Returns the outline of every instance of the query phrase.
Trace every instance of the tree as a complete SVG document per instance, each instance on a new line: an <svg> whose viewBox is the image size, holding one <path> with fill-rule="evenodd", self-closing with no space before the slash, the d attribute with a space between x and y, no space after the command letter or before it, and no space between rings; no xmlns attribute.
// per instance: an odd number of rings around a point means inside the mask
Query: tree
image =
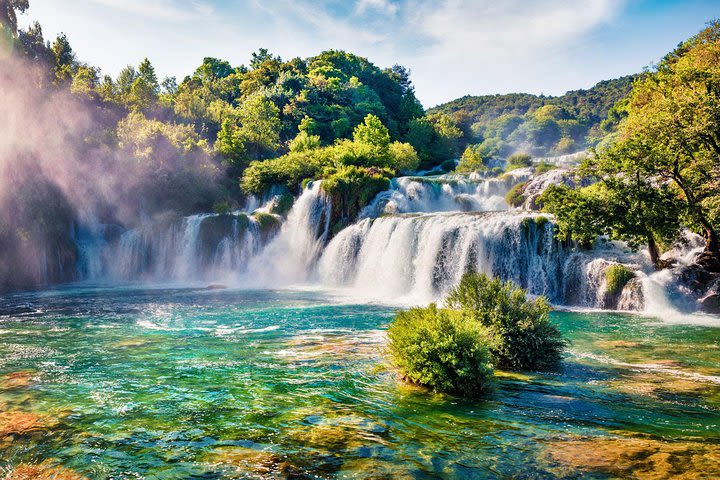
<svg viewBox="0 0 720 480"><path fill-rule="evenodd" d="M458 173L469 173L487 170L486 164L485 166L482 156L477 149L470 146L468 146L463 153L457 166L455 171Z"/></svg>
<svg viewBox="0 0 720 480"><path fill-rule="evenodd" d="M611 239L624 241L634 250L646 244L651 261L657 269L664 266L660 260L661 246L670 246L679 236L683 207L677 196L668 185L647 177L642 170L634 163L627 144L620 144L584 164L580 171L581 176L596 178L597 183L588 187L573 190L566 186L551 186L539 199L545 210L556 214L558 235L573 239L588 247L598 236L605 235Z"/></svg>
<svg viewBox="0 0 720 480"><path fill-rule="evenodd" d="M17 12L24 13L29 7L29 0L0 0L0 24L9 30L10 34L14 36L17 34Z"/></svg>
<svg viewBox="0 0 720 480"><path fill-rule="evenodd" d="M377 116L370 114L368 114L365 118L363 123L356 126L353 132L353 138L355 142L365 143L383 149L387 149L390 143L390 136L388 130Z"/></svg>
<svg viewBox="0 0 720 480"><path fill-rule="evenodd" d="M251 58L250 64L251 68L256 69L260 67L263 63L267 61L271 61L282 62L281 56L274 56L265 48L260 48L257 52L253 52Z"/></svg>
<svg viewBox="0 0 720 480"><path fill-rule="evenodd" d="M144 81L156 94L159 93L159 86L158 79L153 66L147 57L140 64L138 68L138 77Z"/></svg>
<svg viewBox="0 0 720 480"><path fill-rule="evenodd" d="M63 33L59 33L51 48L55 59L55 72L57 80L62 82L72 78L76 65L76 60L75 55L65 34Z"/></svg>
<svg viewBox="0 0 720 480"><path fill-rule="evenodd" d="M626 157L625 167L643 177L654 178L656 182L676 191L685 208L685 220L690 227L704 236L708 254L720 260L720 190L717 185L720 174L720 21L714 21L707 28L666 56L656 70L636 82L627 101L625 117L619 122L617 147Z"/></svg>

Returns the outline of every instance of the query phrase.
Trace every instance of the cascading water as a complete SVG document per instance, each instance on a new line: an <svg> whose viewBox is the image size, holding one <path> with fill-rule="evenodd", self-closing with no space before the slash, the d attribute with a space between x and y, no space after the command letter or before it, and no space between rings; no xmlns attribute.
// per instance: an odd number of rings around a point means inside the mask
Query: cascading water
<svg viewBox="0 0 720 480"><path fill-rule="evenodd" d="M310 183L295 203L277 236L261 253L252 260L248 270L249 274L244 279L245 283L269 286L293 284L306 281L311 270L328 239L332 205L329 198L321 192L321 181Z"/></svg>
<svg viewBox="0 0 720 480"><path fill-rule="evenodd" d="M242 213L222 215L208 214L177 218L169 218L148 222L137 228L112 236L107 235L108 226L98 226L88 229L78 244L83 278L90 280L139 280L172 281L223 280L235 278L246 266L250 258L260 251L266 237L271 235L267 227L263 227L255 217Z"/></svg>
<svg viewBox="0 0 720 480"><path fill-rule="evenodd" d="M546 295L554 304L580 307L638 310L661 316L678 310L667 298L673 282L671 273L651 274L641 255L632 255L612 243L590 252L579 252L556 240L551 218L521 210L510 210L503 198L509 189L532 176L530 169L521 169L497 178L447 175L429 178L405 177L394 180L391 189L378 195L361 214L359 220L330 238L332 203L321 191L321 182L311 182L296 201L284 222L256 199L248 201L255 213L238 211L227 215L209 214L159 219L125 232L120 227L89 222L77 230L75 239L80 255L78 276L92 280L209 281L266 287L308 284L347 290L354 296L406 303L425 303L440 299L468 271L483 272L505 280L511 280L536 295ZM620 263L635 271L635 277L619 292L609 294L606 279L607 267Z"/></svg>
<svg viewBox="0 0 720 480"><path fill-rule="evenodd" d="M485 211L506 210L508 206L505 200L505 195L515 185L528 179L532 172L528 169L521 169L506 174L499 178L486 178L476 175L467 176L461 175L445 175L437 177L401 177L393 180L391 189L378 195L360 214L360 218L374 218L382 214L447 212L454 211Z"/></svg>
<svg viewBox="0 0 720 480"><path fill-rule="evenodd" d="M571 251L555 238L552 224L543 216L517 212L489 212L485 213L457 213L389 216L375 219L366 219L340 232L326 248L318 264L318 278L323 285L348 287L359 295L386 300L398 300L402 302L424 302L440 299L468 271L477 271L517 283L532 294L545 295L555 303L594 307L601 306L602 296L597 293L605 269L593 268L601 263L591 256Z"/></svg>

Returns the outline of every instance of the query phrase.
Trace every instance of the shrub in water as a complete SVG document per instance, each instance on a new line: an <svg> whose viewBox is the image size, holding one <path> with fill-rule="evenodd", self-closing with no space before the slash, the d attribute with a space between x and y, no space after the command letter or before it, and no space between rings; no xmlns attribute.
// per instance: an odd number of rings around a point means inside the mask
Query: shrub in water
<svg viewBox="0 0 720 480"><path fill-rule="evenodd" d="M398 313L388 331L390 352L396 365L408 380L431 388L440 392L456 393L467 396L478 396L487 391L491 386L492 377L491 356L485 342L487 335L486 329L460 312L443 309L438 309L434 304L426 308L417 308Z"/></svg>
<svg viewBox="0 0 720 480"><path fill-rule="evenodd" d="M525 291L511 283L489 278L485 274L468 273L450 293L446 300L447 307L460 312L465 316L485 328L488 333L488 344L496 366L503 368L526 370L543 370L555 367L560 362L565 343L558 328L549 321L550 306L544 298L528 300Z"/></svg>

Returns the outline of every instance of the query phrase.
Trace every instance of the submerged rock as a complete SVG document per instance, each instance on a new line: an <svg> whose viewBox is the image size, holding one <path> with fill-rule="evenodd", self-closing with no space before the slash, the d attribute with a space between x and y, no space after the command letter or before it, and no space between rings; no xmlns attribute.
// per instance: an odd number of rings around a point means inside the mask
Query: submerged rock
<svg viewBox="0 0 720 480"><path fill-rule="evenodd" d="M284 458L272 452L244 447L221 447L217 448L207 456L206 461L212 465L226 467L241 478L261 478L265 479L280 478L288 478L295 472L295 468Z"/></svg>
<svg viewBox="0 0 720 480"><path fill-rule="evenodd" d="M577 475L577 471L606 474L614 478L631 478L645 480L718 478L720 475L720 445L708 444L697 442L664 442L654 439L622 437L597 437L589 438L577 437L549 443L545 449L545 456L551 464L551 470L557 474Z"/></svg>
<svg viewBox="0 0 720 480"><path fill-rule="evenodd" d="M34 377L36 376L36 372L26 370L24 371L12 372L4 375L0 380L0 389L10 390L17 389L22 389L30 387L34 382Z"/></svg>
<svg viewBox="0 0 720 480"><path fill-rule="evenodd" d="M3 478L5 480L87 480L87 478L71 470L65 468L54 466L48 462L44 462L36 465L26 464L20 464L9 470Z"/></svg>
<svg viewBox="0 0 720 480"><path fill-rule="evenodd" d="M53 426L52 422L48 418L34 413L12 410L0 413L0 439L6 437L13 435L18 435L23 436L47 430Z"/></svg>

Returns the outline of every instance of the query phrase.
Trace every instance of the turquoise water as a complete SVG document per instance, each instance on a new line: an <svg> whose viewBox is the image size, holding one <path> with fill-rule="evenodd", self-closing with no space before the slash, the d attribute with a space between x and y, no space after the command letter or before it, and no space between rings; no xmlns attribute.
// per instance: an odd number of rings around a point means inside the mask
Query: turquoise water
<svg viewBox="0 0 720 480"><path fill-rule="evenodd" d="M499 374L494 395L486 400L462 400L402 384L383 358L384 330L395 309L380 305L352 305L317 291L265 291L75 287L0 297L0 409L0 467L9 470L20 464L58 465L90 478L550 478L606 478L613 475L606 466L586 465L557 454L583 442L617 438L619 443L599 443L613 455L640 439L652 446L688 446L675 467L697 470L692 451L718 446L720 425L720 327L664 324L657 320L621 314L555 312L552 316L572 343L561 371L547 374ZM36 426L24 432L8 426L17 412L34 414Z"/></svg>

